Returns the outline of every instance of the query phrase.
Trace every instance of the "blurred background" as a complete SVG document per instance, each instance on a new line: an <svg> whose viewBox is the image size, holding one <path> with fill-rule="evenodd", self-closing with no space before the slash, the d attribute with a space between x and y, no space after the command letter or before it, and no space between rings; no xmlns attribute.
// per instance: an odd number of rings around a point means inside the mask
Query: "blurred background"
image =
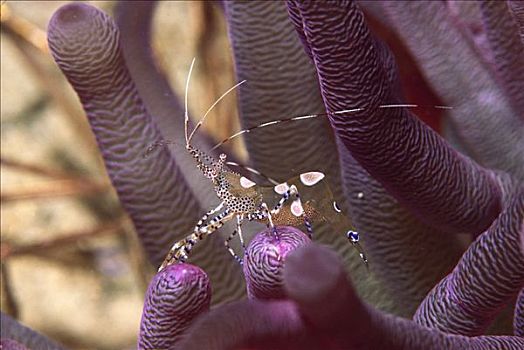
<svg viewBox="0 0 524 350"><path fill-rule="evenodd" d="M122 210L104 169L95 141L77 97L53 61L47 48L46 26L54 11L68 1L2 1L1 14L1 310L29 326L73 349L135 349L145 288L154 271L144 257L129 219ZM201 115L221 93L234 84L231 54L221 10L212 2L163 2L158 3L154 18L153 43L158 62L180 97L191 58L198 57L190 94L190 108L194 115ZM207 129L219 140L237 130L236 100L231 97L220 103L207 121ZM114 1L88 2L112 15ZM241 144L234 147L241 152Z"/></svg>

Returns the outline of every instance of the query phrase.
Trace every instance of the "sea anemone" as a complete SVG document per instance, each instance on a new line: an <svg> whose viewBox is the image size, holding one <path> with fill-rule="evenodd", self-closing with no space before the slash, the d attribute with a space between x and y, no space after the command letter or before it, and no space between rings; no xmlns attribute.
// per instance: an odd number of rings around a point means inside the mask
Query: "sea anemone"
<svg viewBox="0 0 524 350"><path fill-rule="evenodd" d="M278 227L277 235L298 243L289 250L269 231L259 233L250 244L244 268L249 299L239 300L247 290L238 265L225 252L220 234L209 237L196 247L189 265L171 265L154 277L146 296L139 343L141 348L176 347L187 349L266 348L393 349L519 349L523 347L524 228L524 46L522 38L522 13L517 2L482 1L478 3L442 2L331 3L292 1L282 2L223 2L238 80L249 80L239 90L239 108L244 128L282 117L327 111L329 117L266 128L246 139L251 163L262 172L281 181L299 173L323 167L335 194L359 231L371 264L368 272L341 232L332 232L326 224L315 230L315 240L330 245L332 249L308 243L297 229ZM172 243L190 233L198 220L217 200L184 150L162 148L151 157L142 156L147 146L161 139L183 140L183 112L151 56L149 29L154 3L122 3L117 8L118 26L108 15L89 5L73 3L60 8L49 23L48 36L52 55L80 98L104 158L107 171L123 205L131 218L151 263L158 267ZM394 29L443 103L451 107L442 136L418 119L409 109L380 107L404 102L394 56L382 40L372 32L361 8L383 26ZM517 297L513 336L486 335L496 316ZM211 148L207 137L197 134L195 144L204 151ZM283 252L275 266L274 252ZM512 332L495 327L491 332ZM362 108L352 113L334 112ZM208 312L210 298L214 308Z"/></svg>

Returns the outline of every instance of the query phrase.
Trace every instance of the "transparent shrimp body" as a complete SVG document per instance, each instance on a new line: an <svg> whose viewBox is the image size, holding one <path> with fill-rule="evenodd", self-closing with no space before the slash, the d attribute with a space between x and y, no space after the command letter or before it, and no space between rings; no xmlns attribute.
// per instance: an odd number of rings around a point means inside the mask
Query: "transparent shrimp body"
<svg viewBox="0 0 524 350"><path fill-rule="evenodd" d="M357 251L363 262L367 265L368 261L363 249L359 242L360 236L347 215L344 214L335 200L328 181L322 172L307 172L296 176L283 183L277 185L273 187L261 187L260 191L268 203L273 203L269 198L272 196L274 201L278 199L284 191L291 189L294 194L293 198L285 203L279 210L272 212L272 220L275 225L287 225L296 226L305 225L309 235L312 236L314 223L326 222L333 230L337 234L344 234Z"/></svg>

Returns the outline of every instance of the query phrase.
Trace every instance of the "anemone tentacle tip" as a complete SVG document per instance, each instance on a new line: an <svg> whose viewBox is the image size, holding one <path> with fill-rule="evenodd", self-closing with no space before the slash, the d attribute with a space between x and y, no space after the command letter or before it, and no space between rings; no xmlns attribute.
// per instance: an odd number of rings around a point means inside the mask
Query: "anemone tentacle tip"
<svg viewBox="0 0 524 350"><path fill-rule="evenodd" d="M301 298L314 299L320 295L324 295L336 285L345 272L341 266L343 266L335 252L326 247L315 244L311 244L297 249L293 253L289 255L283 274L284 274L285 286L287 293L295 295L300 294Z"/></svg>
<svg viewBox="0 0 524 350"><path fill-rule="evenodd" d="M246 251L246 256L244 260L244 272L246 280L248 295L253 298L266 299L279 299L285 297L282 279L284 262L289 254L298 248L308 244L310 241L306 234L296 228L289 226L278 226L276 233L271 229L267 229L257 234L250 243Z"/></svg>
<svg viewBox="0 0 524 350"><path fill-rule="evenodd" d="M93 20L93 14L100 11L97 8L87 4L74 2L64 5L57 10L50 19L48 28L50 30L54 29L67 30L78 30Z"/></svg>

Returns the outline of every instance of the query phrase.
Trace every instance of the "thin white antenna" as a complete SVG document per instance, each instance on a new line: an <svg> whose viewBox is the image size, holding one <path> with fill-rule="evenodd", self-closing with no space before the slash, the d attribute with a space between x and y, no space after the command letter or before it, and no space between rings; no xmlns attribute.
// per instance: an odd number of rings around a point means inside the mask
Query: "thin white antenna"
<svg viewBox="0 0 524 350"><path fill-rule="evenodd" d="M242 81L236 84L220 96L211 106L206 112L202 118L195 127L194 129L189 136L189 138L186 143L189 143L196 132L200 127L203 123L207 116L214 107L226 96L232 91L241 85L246 82L246 80L242 80Z"/></svg>
<svg viewBox="0 0 524 350"><path fill-rule="evenodd" d="M325 113L313 114L307 115L297 116L281 119L279 119L267 122L248 128L242 130L226 138L211 148L211 152L216 149L225 143L243 134L248 133L256 129L261 128L268 127L268 126L284 122L290 122L295 121L315 118L324 116L341 114L352 113L367 110L363 107L358 108L348 109ZM393 108L416 108L424 106L413 104L384 104L377 107L382 109ZM434 105L433 108L440 109L449 110L454 107L438 105Z"/></svg>
<svg viewBox="0 0 524 350"><path fill-rule="evenodd" d="M188 109L188 92L190 79L196 58L194 57L191 63L190 67L186 81L185 92L185 101L184 122L184 127L185 133L186 147L189 146L188 129L189 120Z"/></svg>

